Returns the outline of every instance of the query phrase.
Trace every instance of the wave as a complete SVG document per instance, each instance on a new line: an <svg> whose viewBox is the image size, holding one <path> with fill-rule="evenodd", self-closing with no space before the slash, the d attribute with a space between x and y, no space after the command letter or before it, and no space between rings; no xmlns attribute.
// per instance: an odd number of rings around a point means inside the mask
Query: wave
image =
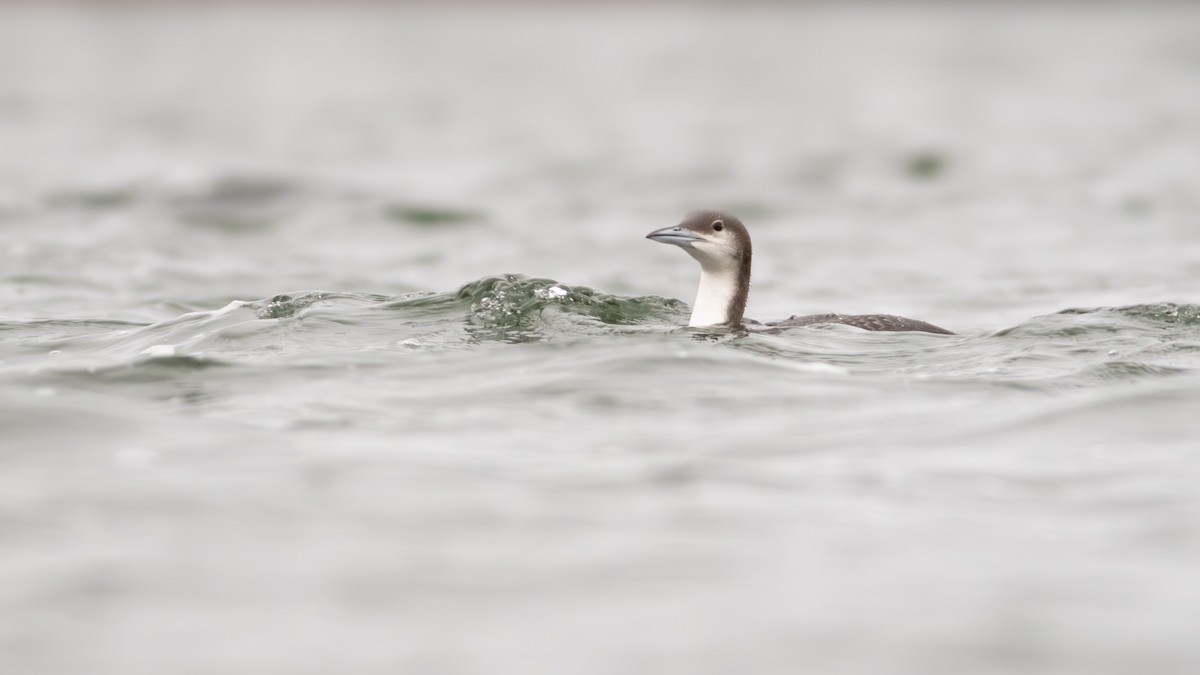
<svg viewBox="0 0 1200 675"><path fill-rule="evenodd" d="M276 295L262 300L232 302L217 310L190 312L152 324L86 321L0 321L0 340L23 347L28 355L51 355L51 362L101 370L111 364L169 358L242 359L285 355L372 351L401 348L447 349L468 347L485 342L545 341L558 337L597 335L643 330L665 332L674 330L688 311L685 302L654 296L622 297L546 279L507 274L480 278L450 292L405 294L400 296L324 291L302 291Z"/></svg>
<svg viewBox="0 0 1200 675"><path fill-rule="evenodd" d="M151 325L109 321L0 321L0 338L19 358L0 367L46 369L87 373L89 379L160 379L217 365L262 365L282 358L289 366L368 363L402 352L441 352L529 342L571 343L599 339L604 346L614 336L660 337L679 351L680 340L717 345L786 369L819 372L857 373L923 379L976 380L1044 386L1075 386L1176 376L1200 371L1200 305L1161 303L1109 308L1074 308L1032 319L1009 328L934 340L922 333L872 333L844 327L807 327L769 333L724 328L686 329L687 303L657 296L619 296L546 278L504 273L473 280L452 291L411 293L397 296L370 293L299 291L251 301L234 301L219 309L186 313Z"/></svg>

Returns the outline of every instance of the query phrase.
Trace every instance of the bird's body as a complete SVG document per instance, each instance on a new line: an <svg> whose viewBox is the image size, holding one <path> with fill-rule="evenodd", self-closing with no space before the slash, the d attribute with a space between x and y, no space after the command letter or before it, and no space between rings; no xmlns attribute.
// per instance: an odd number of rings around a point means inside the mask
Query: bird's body
<svg viewBox="0 0 1200 675"><path fill-rule="evenodd" d="M862 315L846 315L830 313L826 314L799 316L793 316L784 320L770 323L769 325L782 328L806 326L820 324L842 324L873 331L913 331L946 334L952 334L952 332L926 322L893 315L876 314Z"/></svg>
<svg viewBox="0 0 1200 675"><path fill-rule="evenodd" d="M742 325L749 291L752 256L752 247L749 233L739 219L729 214L713 211L698 211L690 214L679 225L654 231L646 236L650 239L679 246L701 264L701 278L689 326ZM947 334L952 332L929 323L892 315L847 315L830 313L795 317L767 324L778 329L823 324L842 324L872 331L913 331Z"/></svg>

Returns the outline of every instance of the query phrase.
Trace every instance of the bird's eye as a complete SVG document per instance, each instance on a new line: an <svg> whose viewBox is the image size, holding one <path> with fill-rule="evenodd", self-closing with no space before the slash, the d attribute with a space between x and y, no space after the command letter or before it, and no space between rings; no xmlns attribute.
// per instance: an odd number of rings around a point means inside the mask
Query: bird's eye
<svg viewBox="0 0 1200 675"><path fill-rule="evenodd" d="M721 231L724 229L724 225L722 221L718 220L712 223L712 229L715 231Z"/></svg>

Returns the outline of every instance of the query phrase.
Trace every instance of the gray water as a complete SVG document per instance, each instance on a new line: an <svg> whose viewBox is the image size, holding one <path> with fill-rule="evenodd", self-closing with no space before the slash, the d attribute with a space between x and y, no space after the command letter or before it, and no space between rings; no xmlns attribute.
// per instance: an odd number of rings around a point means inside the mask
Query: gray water
<svg viewBox="0 0 1200 675"><path fill-rule="evenodd" d="M0 668L5 673L1200 673L1200 304L1200 179L1200 12L1186 5L1032 5L762 8L748 11L502 9L1 9L0 20ZM764 320L822 311L899 313L946 326L958 335L874 334L837 326L768 333L684 329L698 269L685 254L642 238L698 207L729 208L748 222L758 252L749 315Z"/></svg>

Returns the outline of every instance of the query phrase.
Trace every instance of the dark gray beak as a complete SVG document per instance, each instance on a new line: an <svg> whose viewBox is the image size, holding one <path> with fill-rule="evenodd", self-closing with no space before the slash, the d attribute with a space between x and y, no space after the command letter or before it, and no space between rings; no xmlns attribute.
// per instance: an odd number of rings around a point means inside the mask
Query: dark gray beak
<svg viewBox="0 0 1200 675"><path fill-rule="evenodd" d="M657 242L682 246L689 246L695 242L703 240L701 237L688 230L683 229L681 226L672 226L653 231L645 237Z"/></svg>

